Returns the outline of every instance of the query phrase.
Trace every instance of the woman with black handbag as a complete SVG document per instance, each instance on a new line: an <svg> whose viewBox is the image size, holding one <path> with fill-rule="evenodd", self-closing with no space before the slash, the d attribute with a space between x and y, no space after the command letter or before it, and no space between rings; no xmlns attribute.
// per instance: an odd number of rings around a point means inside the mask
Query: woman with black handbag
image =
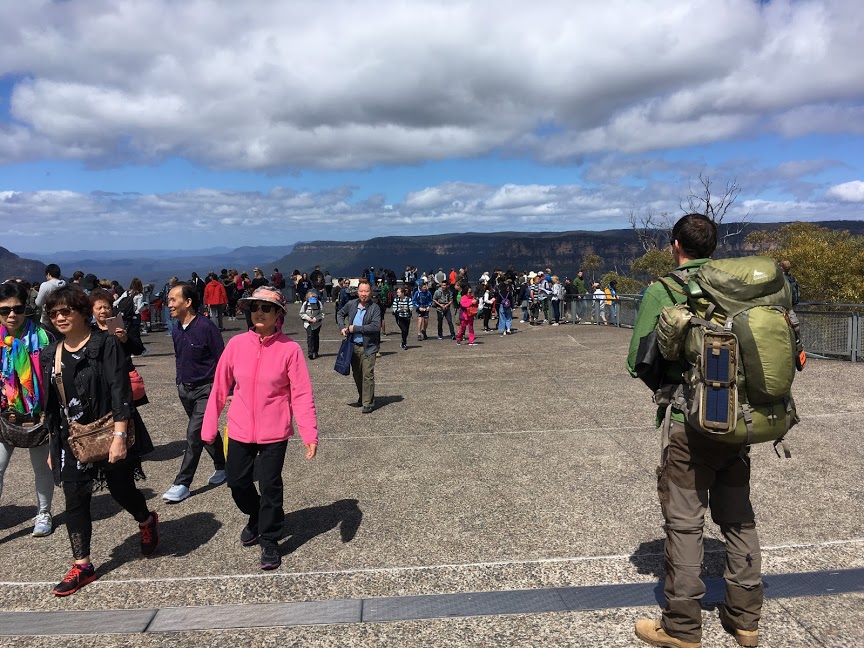
<svg viewBox="0 0 864 648"><path fill-rule="evenodd" d="M95 569L90 560L90 543L92 532L90 505L93 492L105 486L116 501L139 522L141 552L146 558L154 555L159 543L157 514L149 511L144 497L135 484L136 478L144 478L139 457L153 448L145 428L136 432L134 443L127 445L134 432L128 424L133 418L132 392L125 353L116 337L91 326L92 309L89 297L76 287L68 286L51 293L46 301L46 313L64 339L47 346L40 357L43 383L49 386L46 413L50 434L50 454L55 480L61 482L66 500L66 520L74 561L67 575L52 591L56 596L68 596L97 578ZM98 437L78 433L98 431L103 433Z"/></svg>
<svg viewBox="0 0 864 648"><path fill-rule="evenodd" d="M2 495L3 479L15 447L28 448L34 473L38 508L32 537L43 537L51 534L53 530L51 511L54 485L48 462L47 427L42 419L45 396L45 388L40 371L39 358L41 352L52 340L51 334L25 316L28 293L26 283L8 282L0 285L0 355L2 362L0 373L0 462L0 495Z"/></svg>

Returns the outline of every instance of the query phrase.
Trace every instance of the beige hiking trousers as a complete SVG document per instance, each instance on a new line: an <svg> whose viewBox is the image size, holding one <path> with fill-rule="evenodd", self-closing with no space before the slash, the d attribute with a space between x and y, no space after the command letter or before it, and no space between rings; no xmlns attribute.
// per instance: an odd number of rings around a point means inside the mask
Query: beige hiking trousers
<svg viewBox="0 0 864 648"><path fill-rule="evenodd" d="M672 422L664 463L658 469L658 492L666 530L665 555L666 577L662 625L669 635L691 642L701 642L701 600L705 593L705 586L701 578L704 520L706 510L710 509L712 518L720 527L726 541L727 554L724 575L726 590L725 606L728 617L739 630L757 630L763 599L763 587L761 579L761 556L753 509L750 500L750 475L749 452L742 452L742 446L716 442L681 423Z"/></svg>

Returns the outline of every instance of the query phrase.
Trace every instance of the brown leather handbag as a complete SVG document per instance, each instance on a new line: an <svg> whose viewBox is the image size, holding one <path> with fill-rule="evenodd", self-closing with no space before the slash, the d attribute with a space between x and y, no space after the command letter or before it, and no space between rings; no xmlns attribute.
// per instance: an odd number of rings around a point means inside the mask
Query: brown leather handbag
<svg viewBox="0 0 864 648"><path fill-rule="evenodd" d="M114 425L113 414L108 414L93 422L86 424L68 421L67 401L62 379L61 358L62 350L59 344L55 355L54 372L54 377L66 416L69 429L69 446L78 461L82 464L91 463L108 460L110 448L113 441ZM126 441L127 449L134 445L135 439L134 422L130 419L127 423L127 436Z"/></svg>

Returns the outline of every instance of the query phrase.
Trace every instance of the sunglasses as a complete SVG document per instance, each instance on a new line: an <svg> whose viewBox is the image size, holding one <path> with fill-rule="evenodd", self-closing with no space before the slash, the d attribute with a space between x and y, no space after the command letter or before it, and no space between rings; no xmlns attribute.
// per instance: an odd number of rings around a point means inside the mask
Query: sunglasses
<svg viewBox="0 0 864 648"><path fill-rule="evenodd" d="M64 318L68 318L75 310L71 308L65 307L64 308L60 308L49 311L48 315L51 320L56 320L61 314Z"/></svg>
<svg viewBox="0 0 864 648"><path fill-rule="evenodd" d="M13 312L18 315L24 314L26 310L26 305L17 305L12 307L0 307L0 316L7 317Z"/></svg>
<svg viewBox="0 0 864 648"><path fill-rule="evenodd" d="M268 303L263 303L259 304L253 303L249 305L249 309L251 313L256 313L260 309L263 313L268 314L277 308L275 305Z"/></svg>

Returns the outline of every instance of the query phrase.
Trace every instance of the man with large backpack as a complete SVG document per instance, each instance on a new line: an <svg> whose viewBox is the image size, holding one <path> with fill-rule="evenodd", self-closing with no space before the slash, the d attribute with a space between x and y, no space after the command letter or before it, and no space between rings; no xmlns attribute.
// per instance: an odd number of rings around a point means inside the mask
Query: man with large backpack
<svg viewBox="0 0 864 648"><path fill-rule="evenodd" d="M763 596L760 547L750 495L750 443L781 438L797 420L791 396L788 392L795 369L795 334L788 287L776 263L763 257L710 261L717 242L717 228L711 220L700 214L687 214L676 223L671 234L678 270L647 288L637 315L627 361L628 371L654 388L658 412L655 423L662 429L663 441L657 488L665 524L665 602L660 620L640 619L636 624L636 637L656 647L695 648L701 645L701 599L706 590L700 576L703 553L704 514L709 507L726 540L726 598L719 611L722 626L743 646L756 646ZM766 367L759 367L759 376L749 373L744 387L743 372L756 337L762 343L764 332L752 323L763 323L783 347L772 370L781 387L770 387ZM676 355L674 339L666 334L666 346L657 342L672 320L684 322L686 334ZM757 383L762 385L763 397L756 396ZM643 370L649 362L654 373Z"/></svg>

